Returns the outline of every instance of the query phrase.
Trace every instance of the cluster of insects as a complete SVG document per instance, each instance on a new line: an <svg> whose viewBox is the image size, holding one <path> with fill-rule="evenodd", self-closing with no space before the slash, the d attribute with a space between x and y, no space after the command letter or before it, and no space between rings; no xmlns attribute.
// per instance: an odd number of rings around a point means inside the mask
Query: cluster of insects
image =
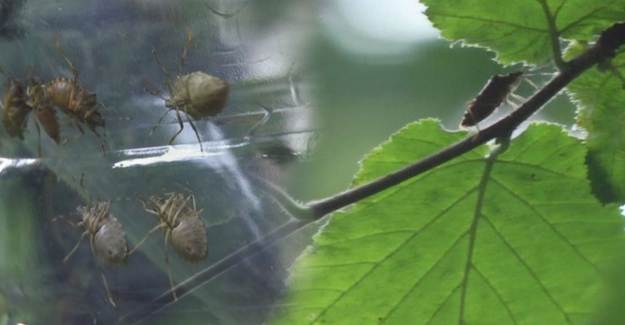
<svg viewBox="0 0 625 325"><path fill-rule="evenodd" d="M91 93L80 83L78 71L60 47L57 43L57 48L72 71L72 78L58 77L45 82L32 78L25 82L9 77L2 101L2 122L9 136L23 140L29 114L34 113L37 122L36 127L39 134L41 127L56 144L61 143L60 127L56 112L58 110L72 118L76 127L84 134L82 126L85 125L98 136L97 128L105 128L105 122L100 112L102 105L98 104L95 93ZM170 139L169 144L171 145L184 128L183 115L193 129L202 151L202 139L193 121L215 116L223 111L229 95L230 86L228 82L218 77L199 71L183 74L181 71L185 64L188 51L192 41L192 34L188 32L187 41L180 58L180 69L176 75L172 74L161 62L154 48L153 53L155 60L167 78L167 95L162 95L160 91L147 90L163 100L167 110L157 123L158 126L170 111L174 111L180 128Z"/></svg>
<svg viewBox="0 0 625 325"><path fill-rule="evenodd" d="M122 224L118 220L111 212L111 202L95 202L90 205L77 208L80 221L72 225L84 229L80 238L62 261L67 262L72 255L76 252L84 238L88 236L92 255L113 265L123 264L145 241L149 236L159 230L163 230L165 247L165 258L170 285L174 287L174 281L170 269L167 248L170 244L179 256L190 262L199 262L207 257L208 245L206 231L206 226L201 216L202 210L197 208L194 195L174 192L156 196L152 196L146 201L142 201L143 207L145 211L156 216L158 223L130 250ZM108 284L103 274L102 278L107 294L107 298L114 307L115 303L108 289Z"/></svg>
<svg viewBox="0 0 625 325"><path fill-rule="evenodd" d="M78 72L69 59L63 55L73 74L73 78L58 77L46 82L31 78L25 85L22 81L15 79L10 79L2 101L3 115L2 120L9 136L23 139L23 134L27 124L28 116L33 112L37 120L36 126L39 134L42 127L48 136L58 144L61 140L59 122L55 111L58 110L72 117L78 128L82 131L81 124L87 125L93 132L97 134L96 128L105 126L104 120L98 110L98 104L95 95L82 86L79 80Z"/></svg>

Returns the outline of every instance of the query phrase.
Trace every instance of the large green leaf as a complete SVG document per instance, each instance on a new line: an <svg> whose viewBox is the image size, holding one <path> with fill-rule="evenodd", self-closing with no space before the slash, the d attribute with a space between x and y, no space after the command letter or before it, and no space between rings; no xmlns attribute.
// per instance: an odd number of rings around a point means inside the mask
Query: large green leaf
<svg viewBox="0 0 625 325"><path fill-rule="evenodd" d="M589 40L596 34L617 21L625 19L625 0L526 0L504 1L482 0L422 0L428 7L426 13L435 26L441 30L443 36L451 40L463 40L465 44L487 47L498 52L498 61L505 64L523 61L534 63L543 63L553 55L548 16L553 18L556 35L564 39L577 40Z"/></svg>
<svg viewBox="0 0 625 325"><path fill-rule="evenodd" d="M335 214L314 240L314 244L299 258L292 270L289 293L276 312L275 324L325 323L330 324L453 324L461 319L472 324L570 324L588 319L603 288L602 269L620 257L624 249L623 223L616 206L603 207L590 193L584 165L585 149L580 141L567 135L558 126L534 125L512 143L509 149L489 165L483 151L477 150ZM436 121L427 120L409 125L366 158L356 181L361 183L405 165L464 136L462 132L450 133L442 131Z"/></svg>
<svg viewBox="0 0 625 325"><path fill-rule="evenodd" d="M589 149L588 161L594 192L604 201L625 203L625 80L622 79L625 74L625 55L620 55L610 63L616 71L607 66L602 71L597 68L588 71L572 83L568 88L574 100L579 104L578 115L578 123L588 131L587 145ZM576 52L575 48L570 52Z"/></svg>

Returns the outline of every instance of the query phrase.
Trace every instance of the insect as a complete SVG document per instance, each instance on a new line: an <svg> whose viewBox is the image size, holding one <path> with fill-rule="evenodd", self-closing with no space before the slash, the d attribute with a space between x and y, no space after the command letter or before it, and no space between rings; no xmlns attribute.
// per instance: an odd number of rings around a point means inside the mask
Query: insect
<svg viewBox="0 0 625 325"><path fill-rule="evenodd" d="M148 202L142 202L146 211L157 216L159 223L147 233L143 239L136 245L133 251L141 245L151 234L160 229L164 229L164 234L165 248L169 243L179 255L189 262L198 262L206 258L207 254L207 243L206 226L200 215L202 211L197 209L196 205L195 198L192 194L187 195L180 193L174 192L159 196L153 196L149 198ZM172 289L174 285L173 276L168 268L168 273ZM168 264L168 258L166 253L166 260ZM176 299L175 292L173 297Z"/></svg>
<svg viewBox="0 0 625 325"><path fill-rule="evenodd" d="M27 88L27 96L29 100L29 105L34 108L55 107L77 120L76 126L82 132L81 122L86 124L92 132L98 135L96 128L105 126L105 123L98 109L96 94L91 93L81 86L79 79L79 72L72 63L65 55L61 47L57 43L57 48L72 71L72 78L59 77L45 83L35 81Z"/></svg>
<svg viewBox="0 0 625 325"><path fill-rule="evenodd" d="M28 99L25 89L21 82L15 79L9 79L7 88L2 101L3 114L2 121L5 128L10 137L16 137L23 140L23 133L26 128L29 114L34 111L37 121L36 125L39 136L39 154L41 157L41 144L40 125L48 135L51 138L58 144L60 142L59 125L54 110L47 106L41 106L34 109L28 103Z"/></svg>
<svg viewBox="0 0 625 325"><path fill-rule="evenodd" d="M9 79L7 88L2 101L3 117L3 124L9 136L23 139L23 132L26 126L28 116L32 109L31 107L26 104L25 92L22 83L14 79Z"/></svg>
<svg viewBox="0 0 625 325"><path fill-rule="evenodd" d="M158 124L160 124L170 111L174 110L180 128L172 137L169 142L170 146L184 128L184 123L180 112L184 113L195 134L201 149L203 151L201 138L193 121L214 116L222 112L226 104L228 98L230 87L228 82L220 78L201 71L197 71L186 74L179 73L174 77L161 62L158 56L156 49L153 49L153 54L156 61L159 66L168 79L167 86L170 97L162 97L158 91L151 91L152 94L159 97L165 101L165 105L168 109L164 115L160 118ZM185 64L189 46L192 42L192 32L187 32L187 42L180 58L180 71Z"/></svg>
<svg viewBox="0 0 625 325"><path fill-rule="evenodd" d="M78 248L84 238L88 235L92 254L101 258L112 264L121 264L125 262L130 254L124 232L122 226L117 219L110 212L110 202L98 202L88 206L77 207L77 210L82 220L76 225L83 227L84 231L79 240L69 253L64 257L63 262L67 262Z"/></svg>
<svg viewBox="0 0 625 325"><path fill-rule="evenodd" d="M461 126L466 127L473 126L486 118L498 107L503 103L519 82L523 72L519 71L503 75L495 75L491 77L483 88L475 98L468 103L466 112L460 124Z"/></svg>
<svg viewBox="0 0 625 325"><path fill-rule="evenodd" d="M84 228L84 231L76 244L64 258L62 262L66 263L69 259L76 251L85 237L89 236L90 247L93 255L102 259L111 264L117 265L125 263L130 254L124 230L119 222L110 212L110 202L97 202L89 206L78 207L77 210L81 217L81 221L75 224ZM116 307L115 302L110 292L107 280L102 272L101 277L104 288L106 292L107 299L112 306Z"/></svg>

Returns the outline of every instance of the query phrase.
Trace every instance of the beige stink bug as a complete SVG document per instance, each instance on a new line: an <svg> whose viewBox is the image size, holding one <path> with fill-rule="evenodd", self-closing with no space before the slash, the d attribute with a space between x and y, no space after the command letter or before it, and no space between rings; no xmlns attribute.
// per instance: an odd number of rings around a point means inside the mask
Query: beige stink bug
<svg viewBox="0 0 625 325"><path fill-rule="evenodd" d="M98 202L90 206L80 207L77 209L81 217L81 221L76 225L81 226L85 229L76 245L74 247L63 260L65 263L73 255L78 248L84 237L89 236L91 250L94 255L103 259L112 264L119 264L124 263L129 255L128 244L122 226L119 222L110 212L110 202Z"/></svg>
<svg viewBox="0 0 625 325"><path fill-rule="evenodd" d="M162 196L153 196L149 198L148 202L142 202L146 211L157 216L159 223L145 235L145 236L135 247L133 251L141 245L151 234L160 229L164 229L165 248L169 243L179 255L189 262L198 262L206 258L207 254L207 243L206 226L200 215L202 211L197 209L195 199L192 194L186 195L175 192L173 193L168 193ZM168 265L168 273L172 289L175 284ZM166 262L169 263L167 254L166 250ZM174 291L174 298L177 298Z"/></svg>
<svg viewBox="0 0 625 325"><path fill-rule="evenodd" d="M119 222L110 212L110 202L98 202L90 206L79 207L77 209L81 217L81 221L77 224L85 229L79 240L76 244L63 260L65 264L78 248L84 237L89 236L91 250L93 255L103 259L112 264L120 264L125 263L129 255L128 244L122 226ZM109 289L108 283L103 273L101 273L101 277L106 293L108 301L112 306L117 307Z"/></svg>
<svg viewBox="0 0 625 325"><path fill-rule="evenodd" d="M226 104L228 98L230 87L228 82L220 78L201 71L197 71L183 75L181 71L174 77L161 62L154 48L153 54L157 63L168 79L167 86L170 97L164 97L157 91L150 91L150 93L163 99L168 110L159 120L158 124L160 124L169 111L174 111L180 128L172 137L169 142L170 146L178 135L183 131L184 127L181 112L185 114L189 123L194 131L203 152L202 141L193 120L212 117L222 112ZM185 64L189 46L192 42L192 33L188 31L187 38L187 43L180 58L180 71Z"/></svg>

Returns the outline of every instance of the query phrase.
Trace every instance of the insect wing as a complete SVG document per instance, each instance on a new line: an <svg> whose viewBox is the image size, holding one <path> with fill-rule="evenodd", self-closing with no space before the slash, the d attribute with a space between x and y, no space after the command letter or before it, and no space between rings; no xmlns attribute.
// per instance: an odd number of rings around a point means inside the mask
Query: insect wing
<svg viewBox="0 0 625 325"><path fill-rule="evenodd" d="M25 94L21 83L15 80L11 80L3 98L3 124L6 129L8 134L12 137L17 137L23 140L23 131L26 126L26 121L31 109L25 102Z"/></svg>
<svg viewBox="0 0 625 325"><path fill-rule="evenodd" d="M464 127L474 126L475 125L489 116L493 113L493 111L503 103L508 95L512 92L515 86L520 79L522 72L519 71L504 75L496 75L492 76L480 92L468 105L462 121L461 121L460 125Z"/></svg>
<svg viewBox="0 0 625 325"><path fill-rule="evenodd" d="M60 143L60 128L58 120L56 114L55 110L48 106L38 107L36 111L36 116L38 121L48 136L54 140L57 144Z"/></svg>

